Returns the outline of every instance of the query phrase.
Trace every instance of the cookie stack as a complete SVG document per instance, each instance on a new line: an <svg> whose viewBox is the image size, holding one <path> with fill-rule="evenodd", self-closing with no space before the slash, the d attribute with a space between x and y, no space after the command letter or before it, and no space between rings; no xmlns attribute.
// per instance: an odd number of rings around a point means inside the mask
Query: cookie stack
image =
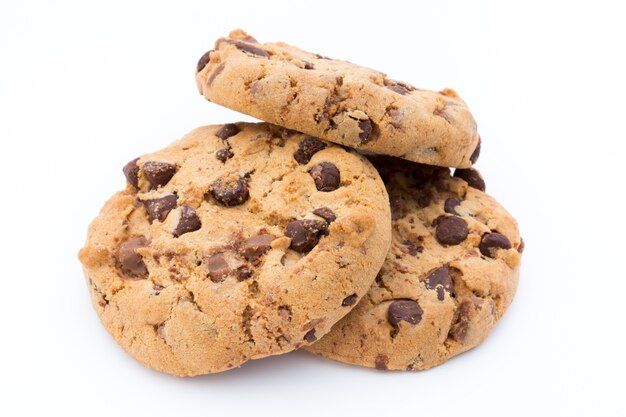
<svg viewBox="0 0 626 417"><path fill-rule="evenodd" d="M198 88L208 100L258 118L268 123L232 123L198 128L165 149L136 158L123 167L127 188L113 195L90 226L85 247L79 253L95 309L106 329L125 350L149 368L180 376L214 373L237 367L247 361L301 348L341 362L388 370L424 370L478 345L503 315L515 293L523 244L515 220L485 190L485 181L472 166L480 154L480 141L472 115L454 90L426 91L386 77L384 73L318 55L281 43L263 45L239 29L216 42L215 48L202 56L195 71Z"/></svg>

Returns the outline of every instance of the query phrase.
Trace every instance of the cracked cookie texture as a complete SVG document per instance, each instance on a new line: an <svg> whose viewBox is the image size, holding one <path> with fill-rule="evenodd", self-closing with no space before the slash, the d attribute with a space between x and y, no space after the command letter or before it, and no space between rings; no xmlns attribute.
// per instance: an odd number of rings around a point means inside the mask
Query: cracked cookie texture
<svg viewBox="0 0 626 417"><path fill-rule="evenodd" d="M390 196L392 216L392 241L391 248L374 284L353 311L336 324L326 336L306 349L326 357L346 363L387 370L424 370L442 363L482 342L510 305L517 287L523 241L520 237L516 221L497 201L485 193L485 182L476 170L457 170L452 177L448 169L407 163L389 158L374 158Z"/></svg>
<svg viewBox="0 0 626 417"><path fill-rule="evenodd" d="M371 286L389 248L391 233L390 212L386 190L375 168L364 157L327 142L264 123L254 124L239 123L198 128L163 150L136 158L123 168L128 185L107 202L89 228L86 244L79 252L93 304L105 328L124 349L146 366L181 377L223 371L253 359L286 352L312 343L328 332L333 324L350 311Z"/></svg>
<svg viewBox="0 0 626 417"><path fill-rule="evenodd" d="M373 153L395 156L420 163L442 166L468 168L477 160L480 150L480 141L475 122L466 104L454 90L446 89L438 92L416 88L408 84L390 79L384 73L344 61L332 59L282 43L260 43L241 30L234 30L228 37L217 40L215 48L201 56L196 68L196 80L199 91L207 100L266 121L330 141Z"/></svg>

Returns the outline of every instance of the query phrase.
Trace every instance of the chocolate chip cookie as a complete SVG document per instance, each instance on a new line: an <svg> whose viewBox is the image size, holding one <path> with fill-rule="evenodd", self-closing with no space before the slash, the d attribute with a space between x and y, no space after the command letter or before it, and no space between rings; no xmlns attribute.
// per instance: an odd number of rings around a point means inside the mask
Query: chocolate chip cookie
<svg viewBox="0 0 626 417"><path fill-rule="evenodd" d="M266 121L364 151L400 157L409 160L432 165L468 168L477 160L480 150L480 141L475 122L464 101L451 88L436 92L416 88L406 83L390 79L384 73L342 61L307 52L283 43L269 43L261 44L241 30L237 30L216 42L215 49L204 54L197 63L196 78L198 89L208 100Z"/></svg>
<svg viewBox="0 0 626 417"><path fill-rule="evenodd" d="M423 370L439 364L479 344L500 319L511 302L516 289L523 242L520 238L516 221L491 197L485 193L485 182L476 170L457 170L452 177L447 169L380 159L376 163L387 186L392 210L392 246L374 285L353 311L335 325L330 333L306 349L339 361L380 369L401 370Z"/></svg>
<svg viewBox="0 0 626 417"><path fill-rule="evenodd" d="M149 368L181 376L218 372L238 366L248 360L286 352L312 343L329 331L332 325L350 311L371 286L390 246L391 226L387 192L376 170L364 157L327 142L270 125L241 123L199 128L163 150L134 159L123 168L128 187L110 198L90 227L86 244L80 253L93 303L104 326L124 349Z"/></svg>

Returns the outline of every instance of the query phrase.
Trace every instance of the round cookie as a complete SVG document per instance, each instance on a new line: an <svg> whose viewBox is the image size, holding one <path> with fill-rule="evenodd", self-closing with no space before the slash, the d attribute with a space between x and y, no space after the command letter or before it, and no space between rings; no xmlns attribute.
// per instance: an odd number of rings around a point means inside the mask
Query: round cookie
<svg viewBox="0 0 626 417"><path fill-rule="evenodd" d="M457 170L452 177L448 169L405 163L400 160L378 161L379 168L389 193L392 211L392 246L374 285L353 311L335 325L330 333L306 349L329 358L348 363L380 369L399 370L423 370L437 365L481 343L502 316L511 302L517 287L521 252L523 248L516 221L491 197L484 193L484 182L476 170Z"/></svg>
<svg viewBox="0 0 626 417"><path fill-rule="evenodd" d="M181 376L218 372L235 367L248 360L286 352L315 341L330 330L333 324L350 311L371 286L389 248L391 235L388 197L377 171L364 157L321 140L266 124L234 124L200 127L163 150L132 160L124 168L128 186L108 201L90 227L85 247L79 253L95 308L105 327L125 350L149 368Z"/></svg>
<svg viewBox="0 0 626 417"><path fill-rule="evenodd" d="M204 54L196 66L196 80L199 91L208 100L272 123L361 150L379 154L390 155L425 164L468 168L477 160L480 150L480 141L475 122L464 101L451 88L436 92L416 88L405 83L389 79L384 73L343 61L331 59L282 43L261 44L241 30L236 30L216 42L215 49Z"/></svg>

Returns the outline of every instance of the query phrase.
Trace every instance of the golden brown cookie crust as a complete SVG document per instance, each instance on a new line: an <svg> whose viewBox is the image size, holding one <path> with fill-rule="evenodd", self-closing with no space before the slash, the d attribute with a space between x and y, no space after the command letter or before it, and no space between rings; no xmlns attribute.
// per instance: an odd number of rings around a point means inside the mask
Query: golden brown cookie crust
<svg viewBox="0 0 626 417"><path fill-rule="evenodd" d="M476 161L479 151L479 138L475 122L464 101L451 88L437 92L424 90L387 78L384 73L343 61L326 58L283 43L260 43L240 29L215 42L215 49L202 56L196 70L197 88L208 100L266 121L344 145L379 154L390 155L425 164L466 168Z"/></svg>
<svg viewBox="0 0 626 417"><path fill-rule="evenodd" d="M398 370L424 370L439 364L481 343L510 305L517 287L522 244L516 221L491 197L480 190L469 186L465 180L450 175L448 169L412 165L396 160L377 163L390 195L392 210L392 246L374 285L353 311L336 324L325 337L306 349L329 358L348 363L381 369Z"/></svg>
<svg viewBox="0 0 626 417"><path fill-rule="evenodd" d="M287 352L318 339L354 306L342 304L347 297L360 299L370 287L389 247L390 217L387 194L378 173L365 158L333 144L313 140L303 152L301 144L306 136L263 123L200 127L161 151L146 155L126 166L127 188L111 197L89 228L86 245L79 253L95 308L104 326L124 349L149 368L181 376L218 372L238 366L247 360ZM317 180L311 173L320 163L331 163L341 175L337 185L334 171L326 169ZM291 238L286 236L287 225L295 221ZM330 211L337 218L332 222L325 219Z"/></svg>

